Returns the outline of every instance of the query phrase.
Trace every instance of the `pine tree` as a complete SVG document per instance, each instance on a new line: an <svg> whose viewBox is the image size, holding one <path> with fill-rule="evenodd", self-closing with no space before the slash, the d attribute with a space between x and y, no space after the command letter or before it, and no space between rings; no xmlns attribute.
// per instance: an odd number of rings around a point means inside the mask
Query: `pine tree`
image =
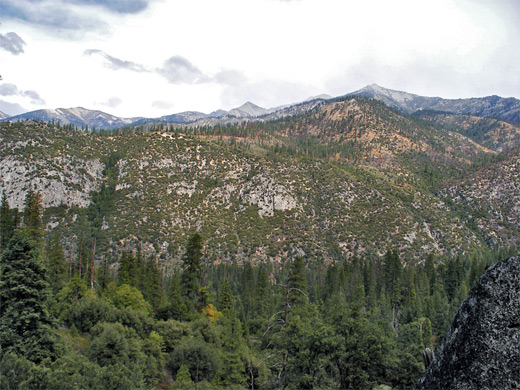
<svg viewBox="0 0 520 390"><path fill-rule="evenodd" d="M228 277L221 288L219 296L219 310L225 314L234 313L234 298L230 286L229 277Z"/></svg>
<svg viewBox="0 0 520 390"><path fill-rule="evenodd" d="M10 209L5 193L2 196L0 208L0 253L6 248L9 241L13 235L17 227L17 219L16 217L18 213L16 209Z"/></svg>
<svg viewBox="0 0 520 390"><path fill-rule="evenodd" d="M178 273L175 273L172 278L171 285L169 293L168 311L169 317L173 318L177 320L182 320L186 319L187 315L187 307L182 297L181 290L181 282Z"/></svg>
<svg viewBox="0 0 520 390"><path fill-rule="evenodd" d="M40 252L34 241L33 237L29 237L26 232L17 231L2 254L0 264L0 347L1 353L12 352L24 356L33 361L38 362L48 357L56 357L56 347L54 335L49 328L51 321L47 311L48 285L45 275L45 271Z"/></svg>
<svg viewBox="0 0 520 390"><path fill-rule="evenodd" d="M255 288L254 271L252 266L250 262L246 262L243 267L242 277L241 284L241 301L243 305L246 317L250 316L253 309L255 297Z"/></svg>
<svg viewBox="0 0 520 390"><path fill-rule="evenodd" d="M399 303L401 298L402 268L401 262L397 252L388 250L384 258L384 266L383 264L384 273L385 291L392 310L392 326L394 330L397 330L398 324L398 315Z"/></svg>
<svg viewBox="0 0 520 390"><path fill-rule="evenodd" d="M177 372L174 383L173 388L176 389L189 390L193 388L194 386L189 369L188 369L187 365L183 364L182 364Z"/></svg>
<svg viewBox="0 0 520 390"><path fill-rule="evenodd" d="M293 308L298 305L304 303L308 302L307 291L307 280L305 272L305 265L302 257L296 257L292 262L290 268L287 285L288 303Z"/></svg>
<svg viewBox="0 0 520 390"><path fill-rule="evenodd" d="M200 291L202 279L202 237L196 232L189 240L187 246L186 251L183 257L184 269L181 278L182 295L184 296L186 304L190 312L194 312L200 297Z"/></svg>
<svg viewBox="0 0 520 390"><path fill-rule="evenodd" d="M52 240L49 240L47 251L47 272L51 287L54 293L58 292L65 284L68 278L68 267L64 253L57 234L56 234Z"/></svg>
<svg viewBox="0 0 520 390"><path fill-rule="evenodd" d="M226 319L224 327L223 343L222 364L221 381L224 386L228 387L234 384L242 384L246 382L245 371L245 366L242 361L239 352L242 338L240 322L234 315L232 315Z"/></svg>
<svg viewBox="0 0 520 390"><path fill-rule="evenodd" d="M140 290L145 298L152 306L154 313L156 313L161 303L162 295L162 281L161 272L154 258L150 257L144 264L140 273L142 275L139 279ZM137 258L139 263L139 254Z"/></svg>
<svg viewBox="0 0 520 390"><path fill-rule="evenodd" d="M119 268L118 275L118 285L126 284L132 286L137 286L138 272L136 261L136 258L130 253L125 251L122 255Z"/></svg>
<svg viewBox="0 0 520 390"><path fill-rule="evenodd" d="M38 245L42 245L43 235L43 223L42 218L43 212L42 199L42 195L38 192L34 192L30 189L25 198L24 203L23 220L24 226L29 238L35 241Z"/></svg>
<svg viewBox="0 0 520 390"><path fill-rule="evenodd" d="M270 294L268 274L265 266L261 266L258 271L257 282L255 288L255 311L258 316L261 317L267 316L269 313L270 299Z"/></svg>

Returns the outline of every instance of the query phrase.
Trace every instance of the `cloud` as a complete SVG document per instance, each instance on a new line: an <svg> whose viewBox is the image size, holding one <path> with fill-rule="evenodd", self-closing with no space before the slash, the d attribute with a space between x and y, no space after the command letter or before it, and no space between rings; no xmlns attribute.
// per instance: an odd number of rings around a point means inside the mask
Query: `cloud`
<svg viewBox="0 0 520 390"><path fill-rule="evenodd" d="M0 95L3 96L14 96L19 94L19 91L16 85L8 83L3 83L5 84L0 85Z"/></svg>
<svg viewBox="0 0 520 390"><path fill-rule="evenodd" d="M10 52L15 55L19 54L24 53L24 48L23 48L26 44L24 40L14 32L8 32L6 35L0 34L0 47L5 50Z"/></svg>
<svg viewBox="0 0 520 390"><path fill-rule="evenodd" d="M288 82L279 80L263 80L255 82L247 82L235 86L231 85L223 89L221 96L221 100L224 106L229 108L238 106L242 104L246 101L250 101L262 107L271 108L304 100L306 97L316 95L322 92L311 86L301 83Z"/></svg>
<svg viewBox="0 0 520 390"><path fill-rule="evenodd" d="M163 67L156 70L156 72L166 78L171 84L197 84L214 83L232 86L236 86L245 83L247 80L245 76L240 71L229 69L223 70L217 73L213 76L206 74L184 57L178 55L171 57L164 62Z"/></svg>
<svg viewBox="0 0 520 390"><path fill-rule="evenodd" d="M231 85L231 86L243 84L247 81L246 77L240 72L236 70L223 70L215 75L213 78L214 81L220 84Z"/></svg>
<svg viewBox="0 0 520 390"><path fill-rule="evenodd" d="M100 6L110 11L122 14L133 14L138 13L146 9L151 2L153 1L149 0L73 0L72 3L79 4L89 6Z"/></svg>
<svg viewBox="0 0 520 390"><path fill-rule="evenodd" d="M114 70L124 69L136 72L149 72L149 70L143 65L130 61L122 60L118 58L112 56L100 50L92 49L84 50L84 54L89 56L94 55L99 55L105 59L105 66Z"/></svg>
<svg viewBox="0 0 520 390"><path fill-rule="evenodd" d="M165 61L162 68L157 69L157 73L163 76L171 83L176 84L180 84L184 83L191 84L205 83L210 81L210 78L203 74L202 71L195 66L188 60L181 56L176 55L176 56L171 57Z"/></svg>
<svg viewBox="0 0 520 390"><path fill-rule="evenodd" d="M93 30L106 29L108 25L98 16L93 18L92 14L83 14L80 9L63 0L2 0L2 18L8 20L20 20L26 23L53 31L63 37L71 34L69 32L80 32Z"/></svg>
<svg viewBox="0 0 520 390"><path fill-rule="evenodd" d="M3 20L19 20L37 27L46 29L63 37L76 38L86 31L103 30L108 30L110 25L104 20L103 10L119 15L136 14L145 10L153 2L159 0L1 0L1 14Z"/></svg>
<svg viewBox="0 0 520 390"><path fill-rule="evenodd" d="M31 99L31 103L37 105L44 105L45 103L45 101L41 98L37 92L29 90L30 91L27 91L23 92L23 96L29 97Z"/></svg>
<svg viewBox="0 0 520 390"><path fill-rule="evenodd" d="M27 112L27 109L16 103L12 103L4 101L5 100L0 100L0 111L1 111L10 116L18 115Z"/></svg>
<svg viewBox="0 0 520 390"><path fill-rule="evenodd" d="M102 105L107 106L113 108L115 108L121 105L122 101L120 98L116 97L111 97L105 102L99 103Z"/></svg>
<svg viewBox="0 0 520 390"><path fill-rule="evenodd" d="M84 55L91 56L101 56L104 60L104 65L113 70L127 70L139 73L155 73L165 78L169 82L173 84L198 84L215 83L224 85L235 86L245 83L247 79L240 71L227 69L221 71L212 76L208 75L203 72L186 58L179 55L173 56L164 61L163 66L158 68L152 69L143 64L121 59L113 56L99 49L89 49L84 51Z"/></svg>
<svg viewBox="0 0 520 390"><path fill-rule="evenodd" d="M171 109L173 106L173 104L163 101L155 101L152 103L152 107L165 110L167 109Z"/></svg>
<svg viewBox="0 0 520 390"><path fill-rule="evenodd" d="M5 84L0 85L0 96L18 96L31 99L31 104L40 105L44 105L45 101L41 98L37 92L31 90L25 91L19 90L17 86L13 84L7 83L3 83Z"/></svg>

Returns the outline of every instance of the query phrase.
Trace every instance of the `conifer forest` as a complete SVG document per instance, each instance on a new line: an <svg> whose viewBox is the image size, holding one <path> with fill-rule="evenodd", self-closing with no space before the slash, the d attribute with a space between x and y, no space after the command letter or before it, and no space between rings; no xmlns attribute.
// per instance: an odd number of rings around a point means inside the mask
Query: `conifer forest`
<svg viewBox="0 0 520 390"><path fill-rule="evenodd" d="M77 253L67 253L58 234L45 234L42 218L41 194L30 191L25 198L23 210L11 209L4 195L1 206L0 320L1 366L0 389L389 389L411 389L425 369L421 354L427 348L434 350L440 343L459 305L487 266L508 255L507 251L489 251L484 255L462 256L440 259L430 255L421 262L405 264L399 253L390 247L381 259L370 259L359 256L343 262L304 262L302 257L295 256L281 263L222 262L207 263L204 251L206 238L195 232L187 239L181 263L165 272L154 256L148 257L138 250L104 255L103 261L94 262L95 240L90 247L78 245Z"/></svg>

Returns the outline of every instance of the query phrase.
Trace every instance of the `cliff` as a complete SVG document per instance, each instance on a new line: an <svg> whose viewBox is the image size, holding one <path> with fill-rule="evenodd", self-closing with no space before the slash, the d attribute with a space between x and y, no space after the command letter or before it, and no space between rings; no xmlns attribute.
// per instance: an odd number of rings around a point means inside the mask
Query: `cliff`
<svg viewBox="0 0 520 390"><path fill-rule="evenodd" d="M520 278L520 255L500 262L489 268L470 292L467 298L462 304L448 332L445 340L432 362L416 386L416 390L449 389L507 389L520 388Z"/></svg>

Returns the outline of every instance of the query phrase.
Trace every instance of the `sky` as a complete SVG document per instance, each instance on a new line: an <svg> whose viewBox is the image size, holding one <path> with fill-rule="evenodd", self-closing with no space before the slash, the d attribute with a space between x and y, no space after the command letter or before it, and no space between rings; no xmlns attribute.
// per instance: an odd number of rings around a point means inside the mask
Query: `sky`
<svg viewBox="0 0 520 390"><path fill-rule="evenodd" d="M320 94L343 95L373 83L389 88L427 96L459 98L495 95L520 98L520 0L172 0L0 0L0 111L12 115L39 109L79 107L99 110L121 117L155 117L186 111L211 112L218 109L228 110L249 101L266 108L298 102Z"/></svg>

